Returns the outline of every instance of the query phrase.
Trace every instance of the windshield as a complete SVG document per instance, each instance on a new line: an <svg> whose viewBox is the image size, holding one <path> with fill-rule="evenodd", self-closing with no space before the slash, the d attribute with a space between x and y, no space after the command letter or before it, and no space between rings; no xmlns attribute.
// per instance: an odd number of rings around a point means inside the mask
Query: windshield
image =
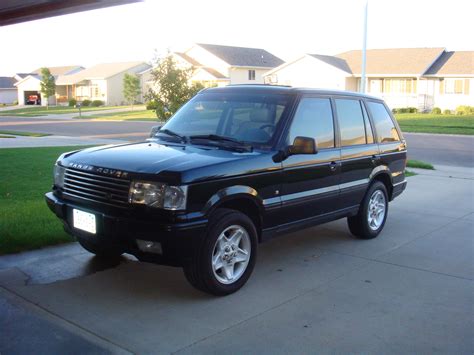
<svg viewBox="0 0 474 355"><path fill-rule="evenodd" d="M167 130L179 135L188 137L199 136L215 135L253 144L265 144L270 141L283 114L288 105L289 96L277 94L240 94L204 93L198 95L187 103L163 126L161 130Z"/></svg>

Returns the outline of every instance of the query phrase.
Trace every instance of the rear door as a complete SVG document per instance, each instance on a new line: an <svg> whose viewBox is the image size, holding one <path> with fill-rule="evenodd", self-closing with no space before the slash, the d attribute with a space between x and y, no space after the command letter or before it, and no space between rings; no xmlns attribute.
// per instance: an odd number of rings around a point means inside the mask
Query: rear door
<svg viewBox="0 0 474 355"><path fill-rule="evenodd" d="M375 141L373 132L364 103L361 99L350 97L342 97L334 99L340 138L341 152L340 208L349 208L359 205L365 194L372 171L378 163L379 155L378 146Z"/></svg>
<svg viewBox="0 0 474 355"><path fill-rule="evenodd" d="M280 224L289 224L334 211L337 207L339 191L340 151L335 142L335 127L330 97L310 96L303 96L300 100L296 111L286 135L286 145L292 144L295 137L302 136L315 138L317 145L318 153L309 155L293 155L283 161L282 189L281 193L282 209Z"/></svg>

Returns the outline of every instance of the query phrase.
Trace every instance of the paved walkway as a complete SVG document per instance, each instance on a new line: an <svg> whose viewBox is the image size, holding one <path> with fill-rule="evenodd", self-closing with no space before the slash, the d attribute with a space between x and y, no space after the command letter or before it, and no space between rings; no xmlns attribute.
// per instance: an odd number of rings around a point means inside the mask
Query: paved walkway
<svg viewBox="0 0 474 355"><path fill-rule="evenodd" d="M22 317L37 317L53 327L67 331L60 344L70 344L69 349L79 348L78 352L93 352L96 347L112 352L197 354L202 353L276 354L299 353L359 353L392 354L409 353L474 354L474 179L470 178L473 170L441 168L440 172L428 172L409 178L408 190L390 205L389 217L384 231L377 239L364 241L353 238L342 220L277 238L260 246L257 266L249 282L239 293L223 298L211 297L195 290L188 285L180 269L137 262L134 258L125 257L111 264L101 262L74 244L70 244L27 253L0 257L0 296L8 297L7 310L0 302L0 314L5 315L9 307L18 307L25 312ZM16 325L28 319L14 317L0 323L0 352L35 352L35 328L21 328ZM61 353L55 333L43 333L42 342L52 344L49 353ZM15 326L16 337L6 330Z"/></svg>

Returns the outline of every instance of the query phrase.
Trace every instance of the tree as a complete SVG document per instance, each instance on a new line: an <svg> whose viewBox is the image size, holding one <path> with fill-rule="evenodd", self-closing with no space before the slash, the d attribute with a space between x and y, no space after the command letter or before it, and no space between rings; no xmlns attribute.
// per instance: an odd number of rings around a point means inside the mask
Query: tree
<svg viewBox="0 0 474 355"><path fill-rule="evenodd" d="M45 68L41 68L41 75L42 79L40 83L40 90L43 95L43 99L46 99L46 104L48 110L49 108L49 97L54 95L56 91L56 88L55 79L53 75L51 75L50 71L48 68L44 67Z"/></svg>
<svg viewBox="0 0 474 355"><path fill-rule="evenodd" d="M150 90L146 96L146 99L151 102L155 108L154 110L159 120L165 121L171 116L185 103L204 87L201 83L191 83L190 79L194 68L184 69L178 68L170 54L165 57L157 60L154 68L151 73L154 84L154 90Z"/></svg>
<svg viewBox="0 0 474 355"><path fill-rule="evenodd" d="M137 98L141 93L140 80L138 76L134 74L125 73L124 77L123 78L123 94L126 100L130 103L132 107L132 112L133 110L133 105Z"/></svg>

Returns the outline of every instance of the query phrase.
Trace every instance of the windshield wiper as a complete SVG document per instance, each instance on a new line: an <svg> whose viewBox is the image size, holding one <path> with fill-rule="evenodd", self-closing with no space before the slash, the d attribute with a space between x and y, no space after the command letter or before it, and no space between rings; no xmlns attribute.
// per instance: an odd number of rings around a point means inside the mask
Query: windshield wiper
<svg viewBox="0 0 474 355"><path fill-rule="evenodd" d="M223 146L227 148L232 148L245 151L252 151L253 147L247 143L233 138L218 135L214 134L209 134L207 135L194 135L189 137L190 140L196 139L200 140L204 140L228 143L232 143L233 145L232 146L226 145Z"/></svg>
<svg viewBox="0 0 474 355"><path fill-rule="evenodd" d="M183 135L181 135L168 129L160 129L155 135L156 137L156 134L161 133L171 136L179 138L182 141L180 142L185 142L187 141L187 137Z"/></svg>

